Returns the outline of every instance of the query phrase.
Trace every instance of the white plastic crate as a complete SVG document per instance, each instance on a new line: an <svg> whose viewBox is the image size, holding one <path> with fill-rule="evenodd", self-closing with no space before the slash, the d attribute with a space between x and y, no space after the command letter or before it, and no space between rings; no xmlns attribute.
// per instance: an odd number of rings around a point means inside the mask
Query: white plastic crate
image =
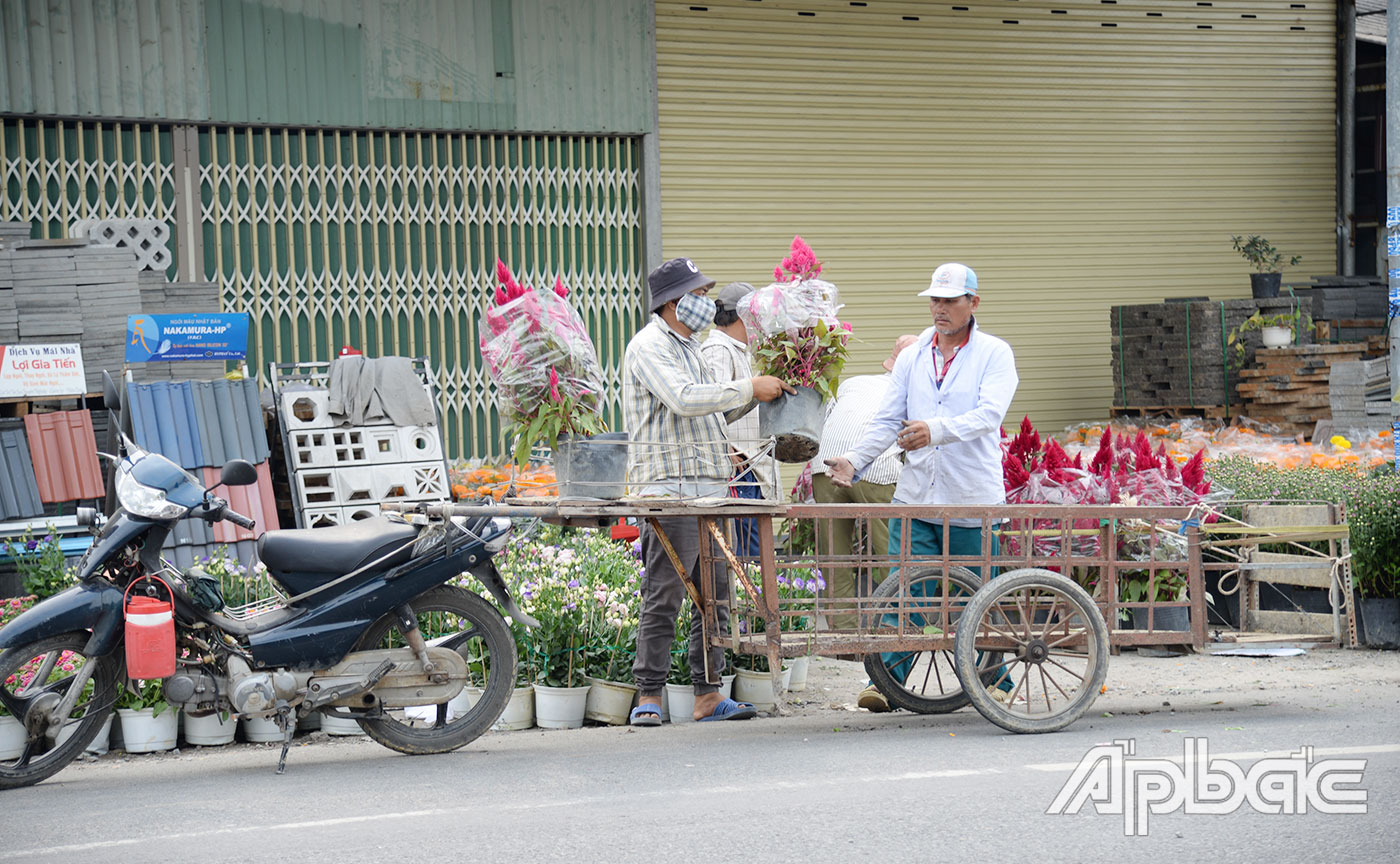
<svg viewBox="0 0 1400 864"><path fill-rule="evenodd" d="M329 393L325 389L289 390L281 392L281 418L288 432L311 429L328 429L335 426L328 411Z"/></svg>

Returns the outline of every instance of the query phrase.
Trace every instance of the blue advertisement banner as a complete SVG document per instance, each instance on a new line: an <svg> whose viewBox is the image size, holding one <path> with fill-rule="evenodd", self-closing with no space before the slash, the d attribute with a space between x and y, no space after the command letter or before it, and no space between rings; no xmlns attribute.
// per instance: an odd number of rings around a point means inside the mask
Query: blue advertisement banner
<svg viewBox="0 0 1400 864"><path fill-rule="evenodd" d="M219 360L242 359L246 356L249 322L247 313L191 313L170 315L146 314L128 316L125 360L130 363L189 360Z"/></svg>

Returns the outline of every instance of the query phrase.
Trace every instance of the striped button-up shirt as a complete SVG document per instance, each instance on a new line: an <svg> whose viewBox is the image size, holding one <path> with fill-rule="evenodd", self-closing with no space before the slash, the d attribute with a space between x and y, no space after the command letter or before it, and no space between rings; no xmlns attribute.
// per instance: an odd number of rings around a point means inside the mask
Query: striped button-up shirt
<svg viewBox="0 0 1400 864"><path fill-rule="evenodd" d="M627 345L623 365L623 418L633 443L629 446L628 481L633 492L647 494L647 487L684 488L695 481L703 485L698 494L711 494L717 480L720 494L730 478L731 467L726 440L726 421L743 415L755 404L750 380L714 382L701 357L696 337L682 337L656 315Z"/></svg>
<svg viewBox="0 0 1400 864"><path fill-rule="evenodd" d="M865 375L848 378L840 383L836 399L828 403L818 454L811 462L813 474L826 473L825 460L843 456L859 442L887 396L892 378L890 373L878 375ZM860 477L862 482L884 485L894 484L899 478L901 467L901 451L897 444L892 444L876 458Z"/></svg>
<svg viewBox="0 0 1400 864"><path fill-rule="evenodd" d="M778 484L778 467L776 458L771 455L761 457L757 455L763 448L759 433L759 419L757 411L750 411L737 420L729 423L727 430L729 443L743 456L753 473L762 497L770 501L782 501L782 494ZM716 327L700 347L701 356L713 380L719 382L753 378L752 365L746 344L735 339Z"/></svg>

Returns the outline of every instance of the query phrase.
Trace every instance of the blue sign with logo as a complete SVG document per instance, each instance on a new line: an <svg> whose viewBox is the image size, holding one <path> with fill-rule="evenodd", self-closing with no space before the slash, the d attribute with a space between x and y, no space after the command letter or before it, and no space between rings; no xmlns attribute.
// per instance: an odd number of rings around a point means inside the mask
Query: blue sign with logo
<svg viewBox="0 0 1400 864"><path fill-rule="evenodd" d="M249 322L247 313L191 313L189 314L128 315L125 360L129 363L189 360L220 360L241 359L246 356Z"/></svg>

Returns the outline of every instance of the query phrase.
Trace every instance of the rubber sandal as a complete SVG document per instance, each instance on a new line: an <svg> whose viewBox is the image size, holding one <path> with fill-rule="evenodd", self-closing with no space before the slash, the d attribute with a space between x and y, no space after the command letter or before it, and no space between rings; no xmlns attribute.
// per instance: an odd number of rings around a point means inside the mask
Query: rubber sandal
<svg viewBox="0 0 1400 864"><path fill-rule="evenodd" d="M629 726L650 727L662 725L661 710L660 705L655 703L643 703L632 709L629 715Z"/></svg>
<svg viewBox="0 0 1400 864"><path fill-rule="evenodd" d="M701 718L699 722L704 722L720 720L735 720L750 719L758 716L755 706L750 703L736 701L731 698L726 698L720 702L709 716Z"/></svg>

